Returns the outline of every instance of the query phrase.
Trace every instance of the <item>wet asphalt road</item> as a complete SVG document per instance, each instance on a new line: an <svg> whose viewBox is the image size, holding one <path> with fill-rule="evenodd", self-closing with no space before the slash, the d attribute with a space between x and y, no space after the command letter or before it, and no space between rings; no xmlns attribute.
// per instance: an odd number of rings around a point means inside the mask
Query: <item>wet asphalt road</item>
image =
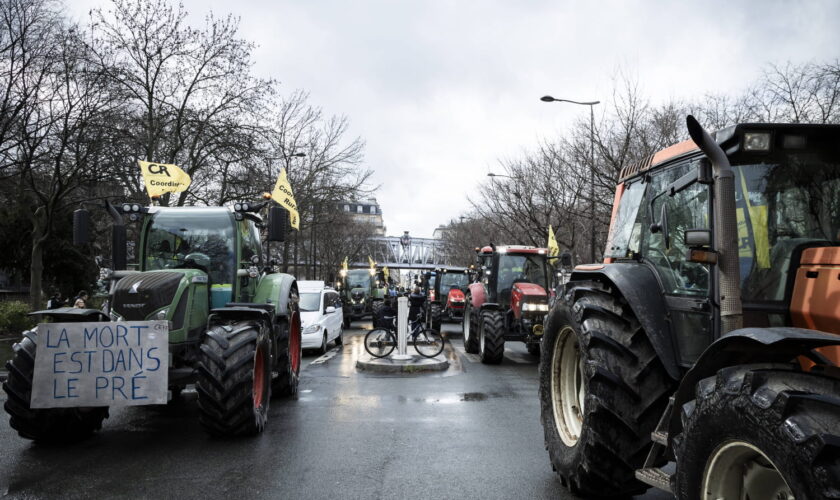
<svg viewBox="0 0 840 500"><path fill-rule="evenodd" d="M464 352L459 334L447 348L452 366L444 373L405 377L357 373L354 362L363 352L362 335L370 322L358 322L345 334L346 344L320 357L306 352L298 400L272 400L267 431L254 438L224 440L208 438L198 424L194 398L170 408L142 407L113 410L99 435L82 443L63 447L38 446L22 439L10 428L4 412L0 421L0 494L13 498L225 498L399 499L407 498L555 499L576 498L560 487L544 449L537 394L537 358L527 354L523 344L511 343L506 346L506 358L502 366L484 366ZM642 499L666 499L670 496L652 491ZM460 326L445 325L445 331L460 332Z"/></svg>

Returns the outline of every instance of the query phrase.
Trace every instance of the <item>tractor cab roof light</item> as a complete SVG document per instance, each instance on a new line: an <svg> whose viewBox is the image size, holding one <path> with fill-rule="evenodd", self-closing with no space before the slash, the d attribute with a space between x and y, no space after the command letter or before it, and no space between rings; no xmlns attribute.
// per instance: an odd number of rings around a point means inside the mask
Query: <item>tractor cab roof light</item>
<svg viewBox="0 0 840 500"><path fill-rule="evenodd" d="M140 205L135 203L131 205L131 211L136 213L140 211L141 207Z"/></svg>
<svg viewBox="0 0 840 500"><path fill-rule="evenodd" d="M744 148L746 151L767 152L770 150L771 142L771 134L768 132L746 132L744 135Z"/></svg>
<svg viewBox="0 0 840 500"><path fill-rule="evenodd" d="M122 205L122 211L126 213L131 212L132 208L133 207L129 204L127 203Z"/></svg>

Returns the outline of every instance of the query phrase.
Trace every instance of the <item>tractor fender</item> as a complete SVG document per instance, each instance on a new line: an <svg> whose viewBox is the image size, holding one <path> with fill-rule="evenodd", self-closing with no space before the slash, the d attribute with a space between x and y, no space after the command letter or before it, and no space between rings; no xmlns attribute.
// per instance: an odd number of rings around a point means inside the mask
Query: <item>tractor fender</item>
<svg viewBox="0 0 840 500"><path fill-rule="evenodd" d="M221 319L231 319L236 320L251 319L259 321L263 321L270 325L273 321L274 313L274 307L270 304L242 303L230 303L225 307L212 309L207 323L212 323L216 320Z"/></svg>
<svg viewBox="0 0 840 500"><path fill-rule="evenodd" d="M258 285L254 297L254 303L271 304L275 307L275 316L285 316L289 315L288 299L291 289L297 289L296 280L294 276L283 273L274 273L263 276Z"/></svg>
<svg viewBox="0 0 840 500"><path fill-rule="evenodd" d="M485 302L480 306L480 310L501 310L501 306L497 303Z"/></svg>
<svg viewBox="0 0 840 500"><path fill-rule="evenodd" d="M565 292L569 292L580 286L580 280L598 280L612 285L627 302L634 315L640 323L669 376L678 381L682 376L670 330L666 305L660 290L660 285L653 271L644 264L632 262L623 262L619 264L605 264L578 266L572 274L569 281L565 286Z"/></svg>
<svg viewBox="0 0 840 500"><path fill-rule="evenodd" d="M470 297L472 307L478 309L482 307L486 300L486 292L483 284L479 283L474 283L469 285L468 290Z"/></svg>
<svg viewBox="0 0 840 500"><path fill-rule="evenodd" d="M760 364L787 363L801 355L809 353L813 349L833 345L840 345L840 336L815 330L787 327L771 327L767 328L744 328L730 332L711 344L702 354L680 383L679 387L674 397L674 403L669 425L669 437L681 433L682 427L679 408L690 400L695 399L696 384L701 380L714 375L721 369L732 366L748 364Z"/></svg>

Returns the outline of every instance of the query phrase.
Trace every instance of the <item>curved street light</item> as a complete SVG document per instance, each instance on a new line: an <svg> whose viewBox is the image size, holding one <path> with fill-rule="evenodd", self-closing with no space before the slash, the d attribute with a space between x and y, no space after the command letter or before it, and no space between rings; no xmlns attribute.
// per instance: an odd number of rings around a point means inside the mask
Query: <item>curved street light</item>
<svg viewBox="0 0 840 500"><path fill-rule="evenodd" d="M590 216L594 222L595 217L594 180L595 167L594 152L594 105L600 104L600 101L577 101L566 99L555 98L549 95L545 95L539 99L544 102L563 102L572 104L590 106L590 160L591 164L590 173ZM590 240L590 262L595 262L595 231L593 227Z"/></svg>

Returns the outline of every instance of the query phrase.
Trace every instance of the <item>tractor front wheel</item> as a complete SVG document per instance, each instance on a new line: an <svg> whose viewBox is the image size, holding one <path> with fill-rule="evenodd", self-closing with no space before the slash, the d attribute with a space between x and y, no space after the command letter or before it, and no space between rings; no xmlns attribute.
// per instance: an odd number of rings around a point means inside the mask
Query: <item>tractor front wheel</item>
<svg viewBox="0 0 840 500"><path fill-rule="evenodd" d="M268 326L254 321L243 321L212 327L207 333L202 345L196 386L201 423L207 432L215 436L253 435L262 431L266 423L271 392L271 345Z"/></svg>
<svg viewBox="0 0 840 500"><path fill-rule="evenodd" d="M275 368L276 374L272 386L273 396L297 396L298 391L301 361L301 327L299 315L296 311L292 314L290 323L282 322L276 326L276 352Z"/></svg>
<svg viewBox="0 0 840 500"><path fill-rule="evenodd" d="M559 475L561 483L577 495L588 498L593 497L627 496L645 491L648 487L634 478L634 471L643 466L652 443L651 434L663 412L674 385L640 325L625 302L600 283L586 282L570 291L565 300L559 301L550 312L541 346L540 377L541 419L550 462Z"/></svg>
<svg viewBox="0 0 840 500"><path fill-rule="evenodd" d="M487 364L499 364L503 361L505 340L504 338L505 330L504 317L502 311L492 310L486 310L481 312L481 320L479 336L479 355L482 363Z"/></svg>
<svg viewBox="0 0 840 500"><path fill-rule="evenodd" d="M478 340L479 328L477 318L477 314L473 313L471 301L470 297L467 295L464 315L462 319L463 339L465 351L471 354L477 354L479 350Z"/></svg>
<svg viewBox="0 0 840 500"><path fill-rule="evenodd" d="M810 373L795 371L786 366L773 367L764 366L736 366L723 369L714 376L701 380L696 387L696 399L682 405L683 432L674 439L677 464L675 495L680 499L753 498L837 498L840 486L840 380Z"/></svg>
<svg viewBox="0 0 840 500"><path fill-rule="evenodd" d="M442 311L441 305L437 303L433 303L430 308L431 322L431 329L435 330L440 332L441 323Z"/></svg>
<svg viewBox="0 0 840 500"><path fill-rule="evenodd" d="M381 321L381 311L384 306L384 302L382 300L378 300L373 302L371 307L372 309L372 324L374 328L380 325Z"/></svg>
<svg viewBox="0 0 840 500"><path fill-rule="evenodd" d="M9 375L2 387L9 397L3 406L10 416L10 425L22 437L43 443L74 442L83 439L100 430L104 419L109 416L108 407L31 409L30 405L35 356L37 341L37 332L33 330L24 333L24 338L13 346L14 357L5 364Z"/></svg>

